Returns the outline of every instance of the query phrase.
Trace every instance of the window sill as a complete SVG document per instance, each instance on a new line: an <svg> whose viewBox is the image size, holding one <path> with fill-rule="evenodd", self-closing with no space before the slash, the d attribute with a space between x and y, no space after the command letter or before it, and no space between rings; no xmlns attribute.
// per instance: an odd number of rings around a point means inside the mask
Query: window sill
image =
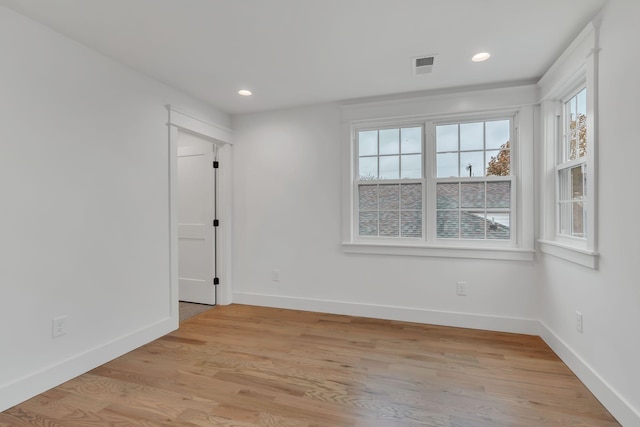
<svg viewBox="0 0 640 427"><path fill-rule="evenodd" d="M596 252L574 247L554 241L544 240L538 240L539 246L541 252L550 255L593 269L597 269L597 262L600 255Z"/></svg>
<svg viewBox="0 0 640 427"><path fill-rule="evenodd" d="M434 257L455 258L478 259L520 261L533 261L534 257L534 251L532 250L513 248L493 248L434 246L402 244L349 242L343 242L342 245L344 253L363 254L390 255Z"/></svg>

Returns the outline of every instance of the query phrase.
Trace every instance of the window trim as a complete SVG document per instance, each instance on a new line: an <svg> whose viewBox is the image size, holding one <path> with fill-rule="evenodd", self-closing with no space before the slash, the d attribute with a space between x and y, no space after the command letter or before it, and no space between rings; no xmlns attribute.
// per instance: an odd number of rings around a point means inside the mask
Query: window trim
<svg viewBox="0 0 640 427"><path fill-rule="evenodd" d="M423 237L419 238L404 237L398 236L399 237L362 236L359 232L359 209L355 207L359 196L358 185L376 184L377 185L414 184L419 183L422 187L422 201L424 202L425 182L425 130L424 122L415 119L411 121L404 120L400 121L386 121L378 127L375 122L370 122L361 126L353 126L351 131L352 158L352 173L350 177L352 185L352 190L353 198L351 202L352 208L352 241L357 242L363 242L382 243L391 241L406 242L420 242L424 240L424 232L426 223L425 216L425 208L424 203L421 210L422 214L422 226ZM359 180L359 161L360 157L359 148L358 132L377 130L410 128L413 127L421 127L421 160L422 176L419 178L401 179L385 179L363 180ZM381 154L378 152L377 157L380 158ZM378 159L378 175L379 173L379 161ZM401 151L398 155L402 155Z"/></svg>
<svg viewBox="0 0 640 427"><path fill-rule="evenodd" d="M535 252L533 245L533 105L523 105L506 109L480 110L472 113L415 115L406 117L355 120L343 123L349 146L348 170L349 192L343 196L343 201L349 212L344 239L342 244L344 253L400 255L503 260L532 261ZM423 202L427 199L425 191L435 195L436 181L449 178L426 178L427 174L432 174L435 166L435 139L428 143L427 138L435 138L435 125L440 123L488 121L509 118L511 125L512 176L495 178L501 180L510 180L512 196L512 233L509 241L490 240L434 239L435 229L435 206L423 205L423 236L418 238L358 236L357 202L359 181L356 176L358 158L357 131L364 130L416 126L423 126L423 178L408 180L388 180L384 182L421 182L423 186ZM455 183L470 179L465 177L455 177ZM524 120L527 134L524 138L521 126Z"/></svg>
<svg viewBox="0 0 640 427"><path fill-rule="evenodd" d="M598 265L597 238L597 156L598 147L597 100L598 28L591 22L582 32L537 84L541 89L541 113L543 129L542 136L543 147L541 185L540 237L538 243L541 252L596 270ZM559 170L569 168L572 163L586 165L587 184L586 199L586 238L575 237L560 233L558 204L559 196ZM562 161L564 116L564 102L584 88L587 90L587 152L586 159L576 161Z"/></svg>

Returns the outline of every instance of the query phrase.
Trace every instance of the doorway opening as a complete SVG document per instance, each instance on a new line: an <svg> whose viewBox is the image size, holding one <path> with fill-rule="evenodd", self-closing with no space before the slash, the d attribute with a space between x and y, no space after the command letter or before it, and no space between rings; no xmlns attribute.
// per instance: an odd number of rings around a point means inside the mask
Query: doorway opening
<svg viewBox="0 0 640 427"><path fill-rule="evenodd" d="M218 304L230 304L230 225L230 131L181 112L169 106L170 231L171 243L171 316L177 321L182 321L190 316L206 310Z"/></svg>

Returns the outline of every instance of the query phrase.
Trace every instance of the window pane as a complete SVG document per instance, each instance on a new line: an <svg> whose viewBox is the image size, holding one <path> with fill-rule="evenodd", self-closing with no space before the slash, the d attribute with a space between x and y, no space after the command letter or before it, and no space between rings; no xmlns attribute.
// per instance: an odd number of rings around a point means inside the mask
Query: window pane
<svg viewBox="0 0 640 427"><path fill-rule="evenodd" d="M571 200L571 193L570 173L570 169L559 170L559 201L566 201Z"/></svg>
<svg viewBox="0 0 640 427"><path fill-rule="evenodd" d="M501 120L499 121L494 121L486 122L486 149L499 149L503 147L510 139L509 134L509 120Z"/></svg>
<svg viewBox="0 0 640 427"><path fill-rule="evenodd" d="M399 200L400 186L396 184L397 185L379 185L379 210L399 210Z"/></svg>
<svg viewBox="0 0 640 427"><path fill-rule="evenodd" d="M401 209L406 210L411 209L418 210L422 209L422 184L405 184L401 186Z"/></svg>
<svg viewBox="0 0 640 427"><path fill-rule="evenodd" d="M572 206L572 235L576 237L584 237L585 235L584 212L584 202L575 202L571 204Z"/></svg>
<svg viewBox="0 0 640 427"><path fill-rule="evenodd" d="M437 186L437 209L453 209L459 207L459 183L438 183Z"/></svg>
<svg viewBox="0 0 640 427"><path fill-rule="evenodd" d="M486 175L489 176L508 176L511 174L510 167L510 148L508 142L505 146L505 148L499 151L486 151L486 166L487 164Z"/></svg>
<svg viewBox="0 0 640 427"><path fill-rule="evenodd" d="M586 116L587 114L586 97L586 88L580 92L576 95L577 107L577 114L578 116L582 115Z"/></svg>
<svg viewBox="0 0 640 427"><path fill-rule="evenodd" d="M358 137L359 146L358 151L359 156L378 155L378 150L377 131L373 131L363 131L359 132Z"/></svg>
<svg viewBox="0 0 640 427"><path fill-rule="evenodd" d="M566 235L571 235L571 228L572 206L572 202L559 202L559 233Z"/></svg>
<svg viewBox="0 0 640 427"><path fill-rule="evenodd" d="M437 238L459 238L459 216L458 211L437 211Z"/></svg>
<svg viewBox="0 0 640 427"><path fill-rule="evenodd" d="M508 180L504 182L486 182L486 204L487 208L510 208L511 184Z"/></svg>
<svg viewBox="0 0 640 427"><path fill-rule="evenodd" d="M462 211L460 221L460 238L465 239L485 239L485 230L488 226L488 225L483 212L476 212Z"/></svg>
<svg viewBox="0 0 640 427"><path fill-rule="evenodd" d="M420 211L402 211L401 214L401 237L422 237L422 216Z"/></svg>
<svg viewBox="0 0 640 427"><path fill-rule="evenodd" d="M364 236L377 236L378 224L378 212L359 212L359 235Z"/></svg>
<svg viewBox="0 0 640 427"><path fill-rule="evenodd" d="M379 235L387 237L395 237L399 236L399 211L381 211L379 214Z"/></svg>
<svg viewBox="0 0 640 427"><path fill-rule="evenodd" d="M586 101L586 87L576 96L577 100L577 118L578 122L577 127L577 135L578 141L577 156L578 158L586 156L587 150L587 143L586 139L587 135L586 118L587 120Z"/></svg>
<svg viewBox="0 0 640 427"><path fill-rule="evenodd" d="M454 151L458 151L458 125L442 125L440 126L436 126L436 146L437 152Z"/></svg>
<svg viewBox="0 0 640 427"><path fill-rule="evenodd" d="M379 131L380 141L380 154L398 154L400 149L399 138L399 129L386 129Z"/></svg>
<svg viewBox="0 0 640 427"><path fill-rule="evenodd" d="M378 157L360 157L359 160L359 180L378 179Z"/></svg>
<svg viewBox="0 0 640 427"><path fill-rule="evenodd" d="M485 208L485 185L484 181L479 183L461 183L461 208Z"/></svg>
<svg viewBox="0 0 640 427"><path fill-rule="evenodd" d="M483 122L478 123L466 123L460 125L460 150L482 150L484 147L484 135Z"/></svg>
<svg viewBox="0 0 640 427"><path fill-rule="evenodd" d="M568 145L568 160L575 160L577 157L578 142L577 137L578 132L576 128L576 122L572 121L570 125L571 129L569 134Z"/></svg>
<svg viewBox="0 0 640 427"><path fill-rule="evenodd" d="M437 154L437 177L455 177L459 176L458 171L458 153L446 153L444 154Z"/></svg>
<svg viewBox="0 0 640 427"><path fill-rule="evenodd" d="M565 140L563 149L564 155L564 161L577 159L586 156L587 150L587 104L587 93L585 88L565 103Z"/></svg>
<svg viewBox="0 0 640 427"><path fill-rule="evenodd" d="M420 127L415 127L411 128L401 128L401 151L403 154L410 153L421 153L422 151L421 130L423 129Z"/></svg>
<svg viewBox="0 0 640 427"><path fill-rule="evenodd" d="M485 176L484 151L478 151L476 152L466 152L460 153L460 176L464 177L475 176Z"/></svg>
<svg viewBox="0 0 640 427"><path fill-rule="evenodd" d="M419 154L415 154L413 155L401 155L401 168L402 166L401 178L406 179L422 178L421 162L422 156Z"/></svg>
<svg viewBox="0 0 640 427"><path fill-rule="evenodd" d="M359 210L377 210L378 206L378 185L359 185Z"/></svg>
<svg viewBox="0 0 640 427"><path fill-rule="evenodd" d="M583 188L584 178L583 174L582 167L577 167L571 168L571 181L572 199L581 199L584 194Z"/></svg>
<svg viewBox="0 0 640 427"><path fill-rule="evenodd" d="M586 202L580 201L574 202L564 202L560 203L560 233L571 236L583 238L585 237L585 222L584 215L586 207Z"/></svg>
<svg viewBox="0 0 640 427"><path fill-rule="evenodd" d="M488 228L486 234L486 239L510 239L510 213L496 213L488 212L487 215L488 224Z"/></svg>
<svg viewBox="0 0 640 427"><path fill-rule="evenodd" d="M584 238L586 229L585 209L586 205L585 190L585 173L582 164L572 168L564 169L559 172L559 233L577 237Z"/></svg>
<svg viewBox="0 0 640 427"><path fill-rule="evenodd" d="M560 201L580 200L584 197L585 175L582 164L574 167L565 169L559 171L559 184L560 189L559 196Z"/></svg>
<svg viewBox="0 0 640 427"><path fill-rule="evenodd" d="M382 156L379 158L380 166L380 172L379 179L399 179L399 156Z"/></svg>

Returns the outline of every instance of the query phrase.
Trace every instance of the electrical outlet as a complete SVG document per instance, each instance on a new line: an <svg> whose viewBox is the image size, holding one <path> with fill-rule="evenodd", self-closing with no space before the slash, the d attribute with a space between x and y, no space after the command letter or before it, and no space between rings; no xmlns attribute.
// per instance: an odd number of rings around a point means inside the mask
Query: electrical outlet
<svg viewBox="0 0 640 427"><path fill-rule="evenodd" d="M66 326L67 316L61 316L52 319L52 337L56 337L67 334L66 333Z"/></svg>
<svg viewBox="0 0 640 427"><path fill-rule="evenodd" d="M467 294L467 282L457 282L457 295L460 296L466 296Z"/></svg>
<svg viewBox="0 0 640 427"><path fill-rule="evenodd" d="M281 281L280 280L280 270L276 269L275 268L272 272L272 281L277 282Z"/></svg>
<svg viewBox="0 0 640 427"><path fill-rule="evenodd" d="M576 311L575 315L576 325L576 329L579 333L583 333L583 316L581 312L580 311Z"/></svg>

